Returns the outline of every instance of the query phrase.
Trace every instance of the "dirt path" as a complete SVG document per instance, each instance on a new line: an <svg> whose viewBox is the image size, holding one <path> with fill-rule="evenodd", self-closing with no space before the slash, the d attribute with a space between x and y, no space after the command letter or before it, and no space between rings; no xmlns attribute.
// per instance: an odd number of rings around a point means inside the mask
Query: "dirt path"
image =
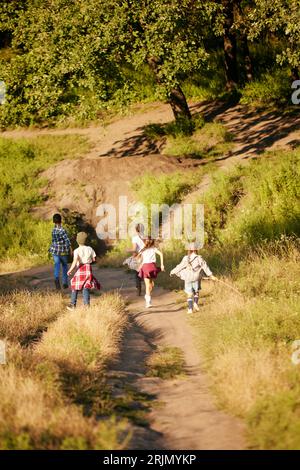
<svg viewBox="0 0 300 470"><path fill-rule="evenodd" d="M201 366L201 359L192 339L193 333L188 321L184 306L180 303L178 294L157 288L153 300L154 307L150 310L145 310L143 297L136 297L133 276L127 274L121 269L94 269L101 282L104 291L118 289L129 303L130 326L123 341L123 349L118 362L110 373L112 382L122 382L122 387L131 386L151 398L151 410L148 415L149 427L133 425L133 435L130 448L139 449L245 449L245 442L243 434L243 425L236 419L217 409L214 403L209 387L209 381ZM185 375L175 379L166 380L145 376L146 369L145 361L157 346L175 346L183 351L185 359ZM53 289L52 266L44 266L20 273L23 284L32 289Z"/></svg>

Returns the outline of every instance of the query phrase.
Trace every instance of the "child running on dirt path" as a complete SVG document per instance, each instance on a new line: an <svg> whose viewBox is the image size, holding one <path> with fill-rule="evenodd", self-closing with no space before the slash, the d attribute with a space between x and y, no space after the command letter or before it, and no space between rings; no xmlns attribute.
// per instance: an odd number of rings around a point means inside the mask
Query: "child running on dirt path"
<svg viewBox="0 0 300 470"><path fill-rule="evenodd" d="M53 222L55 226L52 231L52 242L48 252L52 254L54 262L54 274L55 286L58 291L61 287L60 282L60 269L62 266L62 280L63 288L68 288L68 256L71 250L71 244L68 236L65 230L62 226L62 219L60 214L56 213L53 217Z"/></svg>
<svg viewBox="0 0 300 470"><path fill-rule="evenodd" d="M71 302L67 310L72 310L76 308L77 299L79 291L82 291L83 295L83 302L85 306L90 306L90 289L96 288L96 289L100 290L100 284L97 279L93 276L91 264L96 260L96 254L90 246L85 246L86 240L88 235L84 232L78 232L76 240L79 246L78 248L74 250L74 255L72 264L67 274L70 275L75 267L78 267L71 281Z"/></svg>
<svg viewBox="0 0 300 470"><path fill-rule="evenodd" d="M157 276L160 271L164 271L163 253L155 247L155 240L151 239L151 237L147 237L145 240L145 245L139 253L138 257L141 259L141 267L139 273L139 278L144 279L146 291L145 298L146 304L146 308L152 307L151 300L151 294L153 290L154 286L154 280ZM156 255L159 255L160 259L161 267L157 267L156 262Z"/></svg>
<svg viewBox="0 0 300 470"><path fill-rule="evenodd" d="M138 223L135 227L135 231L136 231L135 235L131 238L132 244L132 249L127 252L132 253L132 256L126 259L123 263L123 265L128 265L129 268L135 271L135 280L136 284L137 294L139 297L141 294L142 285L142 281L139 275L139 270L141 262L138 257L139 252L143 249L145 245L143 237L144 237L144 228L143 224Z"/></svg>
<svg viewBox="0 0 300 470"><path fill-rule="evenodd" d="M176 267L170 272L170 276L176 275L185 282L184 290L187 295L188 313L189 314L193 313L193 308L197 311L199 311L199 307L198 303L199 299L199 292L201 288L201 278L203 273L214 281L218 279L213 274L205 261L198 253L198 249L195 243L188 244L188 253Z"/></svg>

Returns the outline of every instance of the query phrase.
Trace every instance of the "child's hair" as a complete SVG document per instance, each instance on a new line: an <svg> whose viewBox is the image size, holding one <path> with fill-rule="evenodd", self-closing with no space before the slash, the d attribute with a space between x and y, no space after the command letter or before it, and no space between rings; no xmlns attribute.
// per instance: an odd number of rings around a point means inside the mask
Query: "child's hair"
<svg viewBox="0 0 300 470"><path fill-rule="evenodd" d="M136 232L140 234L140 233L144 233L144 225L140 223L139 223L137 224L136 224L135 228Z"/></svg>
<svg viewBox="0 0 300 470"><path fill-rule="evenodd" d="M61 224L62 220L61 215L58 213L57 213L53 215L53 223L56 224Z"/></svg>
<svg viewBox="0 0 300 470"><path fill-rule="evenodd" d="M146 250L153 247L155 244L155 240L153 239L149 236L144 240L145 245L144 248L138 253L140 254Z"/></svg>

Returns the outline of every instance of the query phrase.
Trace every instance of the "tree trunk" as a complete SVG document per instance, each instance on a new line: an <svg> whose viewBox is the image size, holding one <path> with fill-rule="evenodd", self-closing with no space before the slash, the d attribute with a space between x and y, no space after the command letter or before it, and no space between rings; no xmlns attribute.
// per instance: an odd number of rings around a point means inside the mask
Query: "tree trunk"
<svg viewBox="0 0 300 470"><path fill-rule="evenodd" d="M176 121L183 119L191 120L192 118L188 105L186 98L180 86L179 85L171 90L170 95L168 101L171 107ZM159 65L161 65L159 60L154 57L148 58L148 63L151 69L154 73L157 84L163 85L162 81L159 77L158 71Z"/></svg>
<svg viewBox="0 0 300 470"><path fill-rule="evenodd" d="M186 119L191 120L192 117L188 105L186 98L180 86L178 85L177 87L172 89L170 93L170 96L168 101L171 106L175 119L175 120Z"/></svg>
<svg viewBox="0 0 300 470"><path fill-rule="evenodd" d="M248 43L248 39L246 33L242 33L241 36L241 41L243 54L244 62L245 69L246 79L249 82L253 80L253 68Z"/></svg>
<svg viewBox="0 0 300 470"><path fill-rule="evenodd" d="M293 69L292 67L291 74L292 78L292 82L296 80L299 80L300 78L299 71L298 67L294 67Z"/></svg>
<svg viewBox="0 0 300 470"><path fill-rule="evenodd" d="M224 25L224 54L225 64L226 82L226 86L227 90L231 90L235 88L238 82L237 65L237 57L236 36L234 31L232 31L232 27L234 22L234 0L222 0L222 4L224 8L224 14L225 18Z"/></svg>

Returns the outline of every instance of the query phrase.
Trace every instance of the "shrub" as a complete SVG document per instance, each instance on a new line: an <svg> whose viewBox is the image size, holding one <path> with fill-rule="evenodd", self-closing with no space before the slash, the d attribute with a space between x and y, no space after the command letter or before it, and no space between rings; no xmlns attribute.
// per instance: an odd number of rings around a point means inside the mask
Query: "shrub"
<svg viewBox="0 0 300 470"><path fill-rule="evenodd" d="M291 79L287 70L288 69L274 69L270 72L267 72L261 75L260 77L245 85L241 92L242 96L240 102L243 104L260 105L264 105L268 106L274 104L278 105L287 103L290 101L291 93Z"/></svg>
<svg viewBox="0 0 300 470"><path fill-rule="evenodd" d="M199 158L213 157L216 158L225 154L232 148L232 136L221 123L206 123L203 127L198 130L190 137L182 136L171 137L167 139L166 145L163 151L164 154L172 156L187 156Z"/></svg>

